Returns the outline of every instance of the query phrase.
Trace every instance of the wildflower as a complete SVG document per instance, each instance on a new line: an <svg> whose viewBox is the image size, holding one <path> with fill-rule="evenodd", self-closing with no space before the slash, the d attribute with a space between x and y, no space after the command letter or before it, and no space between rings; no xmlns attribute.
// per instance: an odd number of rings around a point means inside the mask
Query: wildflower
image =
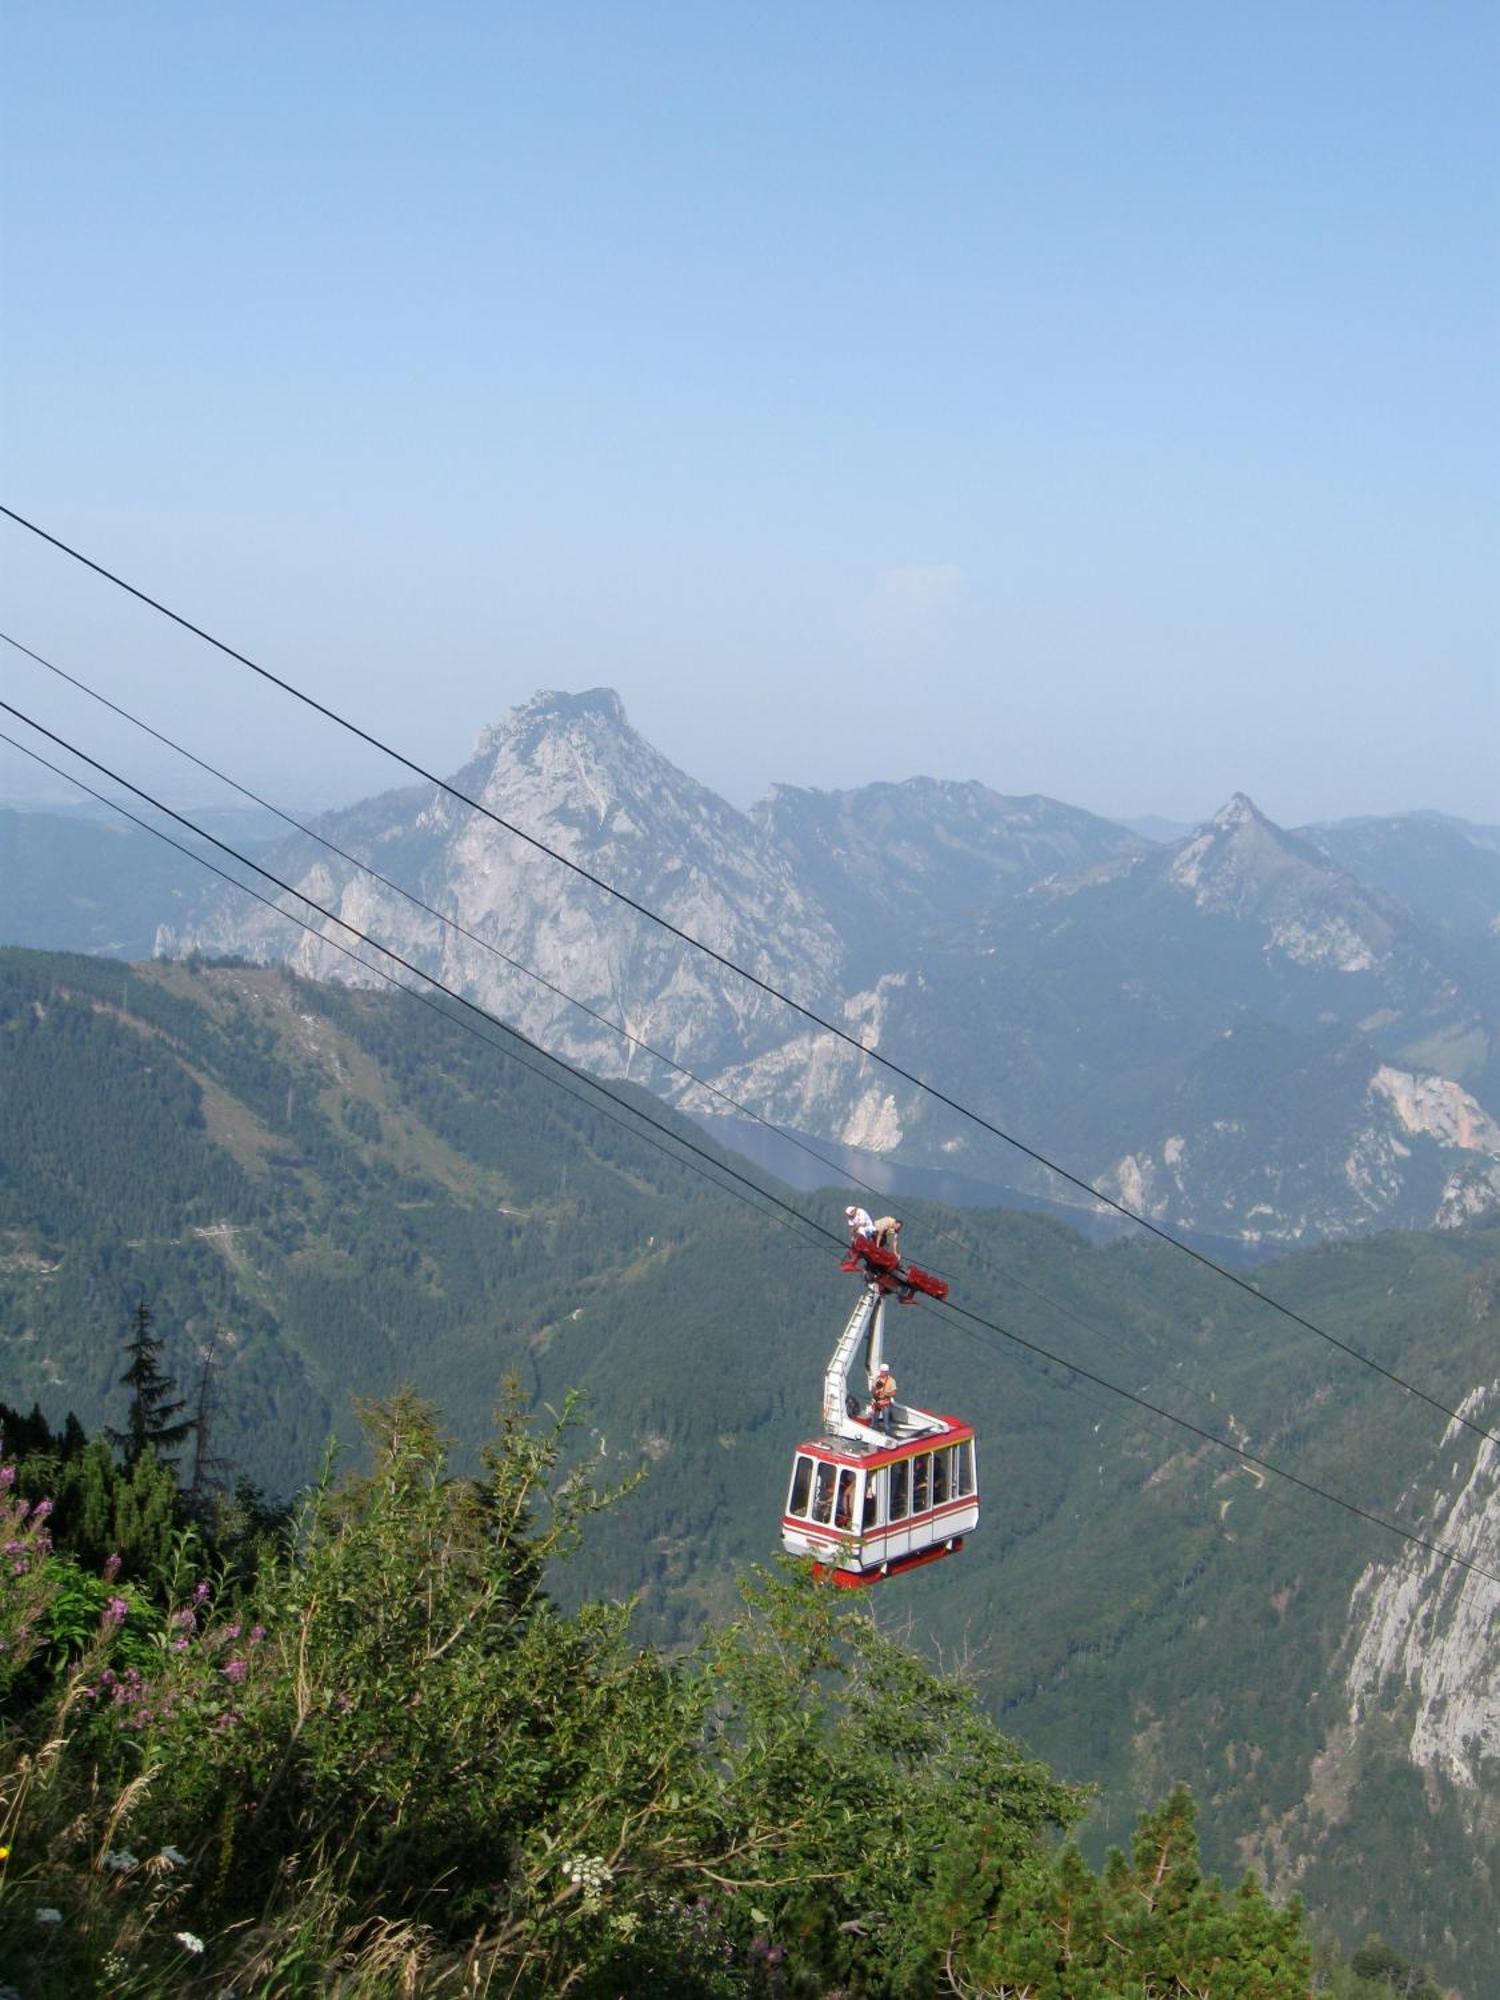
<svg viewBox="0 0 1500 2000"><path fill-rule="evenodd" d="M0 1845L0 1864L6 1861L10 1858L11 1848L7 1845Z"/></svg>
<svg viewBox="0 0 1500 2000"><path fill-rule="evenodd" d="M266 1628L258 1624L251 1628L248 1638L248 1645L253 1646L257 1645L266 1637Z"/></svg>
<svg viewBox="0 0 1500 2000"><path fill-rule="evenodd" d="M169 1622L172 1627L177 1630L191 1632L196 1630L197 1622L196 1616L193 1610L189 1608L182 1608L173 1614Z"/></svg>
<svg viewBox="0 0 1500 2000"><path fill-rule="evenodd" d="M173 1845L163 1846L158 1857L173 1867L182 1867L187 1865L187 1857Z"/></svg>
<svg viewBox="0 0 1500 2000"><path fill-rule="evenodd" d="M117 1625L123 1622L128 1613L129 1607L127 1600L118 1596L111 1596L107 1603L104 1614L104 1623L112 1625Z"/></svg>
<svg viewBox="0 0 1500 2000"><path fill-rule="evenodd" d="M127 1873L139 1865L138 1858L126 1849L106 1855L104 1866L117 1873Z"/></svg>
<svg viewBox="0 0 1500 2000"><path fill-rule="evenodd" d="M582 1907L591 1913L601 1907L605 1888L613 1879L613 1872L600 1856L576 1855L562 1862L562 1871L571 1883L582 1891Z"/></svg>
<svg viewBox="0 0 1500 2000"><path fill-rule="evenodd" d="M194 1602L200 1605L206 1601L210 1594L210 1585L205 1581L200 1583L195 1587L194 1596Z"/></svg>
<svg viewBox="0 0 1500 2000"><path fill-rule="evenodd" d="M16 1468L14 1464L8 1464L0 1468L0 1489L8 1489L13 1485L16 1477Z"/></svg>
<svg viewBox="0 0 1500 2000"><path fill-rule="evenodd" d="M234 1683L244 1682L248 1671L247 1663L243 1658L236 1657L231 1659L223 1666L222 1673Z"/></svg>
<svg viewBox="0 0 1500 2000"><path fill-rule="evenodd" d="M44 1906L36 1909L34 1916L36 1922L45 1925L52 1925L59 1924L63 1921L61 1911L54 1907Z"/></svg>
<svg viewBox="0 0 1500 2000"><path fill-rule="evenodd" d="M107 1584L112 1584L115 1580L121 1566L121 1556L117 1553L112 1553L105 1561L102 1571L102 1579Z"/></svg>
<svg viewBox="0 0 1500 2000"><path fill-rule="evenodd" d="M205 1949L203 1940L189 1931L184 1930L174 1934L176 1941L181 1944L185 1951L194 1955L201 1955Z"/></svg>

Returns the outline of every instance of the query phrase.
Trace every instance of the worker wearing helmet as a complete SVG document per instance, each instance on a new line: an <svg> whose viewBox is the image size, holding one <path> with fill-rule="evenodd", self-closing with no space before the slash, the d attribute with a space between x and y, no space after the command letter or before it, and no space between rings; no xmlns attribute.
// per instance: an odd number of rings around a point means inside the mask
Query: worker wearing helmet
<svg viewBox="0 0 1500 2000"><path fill-rule="evenodd" d="M871 1420L875 1427L886 1431L888 1435L894 1432L894 1407L897 1385L888 1365L882 1364L871 1384Z"/></svg>

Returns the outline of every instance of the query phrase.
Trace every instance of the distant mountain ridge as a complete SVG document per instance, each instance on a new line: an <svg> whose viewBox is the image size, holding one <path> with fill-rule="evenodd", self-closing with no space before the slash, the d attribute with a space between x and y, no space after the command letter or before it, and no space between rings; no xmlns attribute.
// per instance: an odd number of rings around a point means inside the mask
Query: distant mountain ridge
<svg viewBox="0 0 1500 2000"><path fill-rule="evenodd" d="M925 777L833 793L783 786L743 813L672 765L630 726L617 694L597 690L541 693L483 731L456 781L462 789L721 952L1151 1217L1218 1238L1289 1244L1373 1227L1451 1225L1500 1207L1500 857L1483 829L1424 814L1286 831L1239 795L1189 836L1159 844L1058 801ZM492 946L471 943L299 835L272 850L277 872L569 1059L637 1079L694 1115L723 1114L721 1093L801 1133L908 1165L1071 1203L1083 1197L430 785L371 797L320 822L331 835ZM213 885L164 913L156 948L285 963L318 979L368 980L340 952ZM519 968L524 966L637 1039L634 1047ZM713 1086L702 1090L642 1051L658 1048Z"/></svg>
<svg viewBox="0 0 1500 2000"><path fill-rule="evenodd" d="M1334 839L1278 829L1240 795L1188 838L1159 847L1072 806L924 778L833 794L782 787L745 815L674 767L631 728L616 694L540 694L483 732L455 784L720 952L830 1017L1156 1219L1246 1240L1300 1241L1372 1226L1456 1222L1500 1204L1494 992L1471 913L1461 940L1446 909L1431 915L1351 872ZM1050 1180L991 1140L433 787L411 787L327 817L326 830L505 953L506 964L299 838L276 850L278 871L552 1048L607 1073L634 1075L689 1111L724 1107L517 970L525 965L764 1117L837 1143L1053 1195ZM213 890L159 947L285 962L313 977L358 978L343 955ZM1474 882L1497 858L1474 847Z"/></svg>

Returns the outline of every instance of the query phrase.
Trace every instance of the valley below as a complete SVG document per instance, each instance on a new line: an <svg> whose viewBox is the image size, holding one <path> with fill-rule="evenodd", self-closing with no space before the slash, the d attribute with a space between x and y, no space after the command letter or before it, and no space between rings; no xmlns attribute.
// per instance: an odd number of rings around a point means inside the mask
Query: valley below
<svg viewBox="0 0 1500 2000"><path fill-rule="evenodd" d="M609 1104L578 1079L564 1096L533 1050L441 1017L409 995L324 983L245 963L140 964L12 950L0 955L0 1090L7 1113L0 1176L0 1341L7 1402L97 1426L119 1420L122 1340L135 1301L148 1294L181 1379L210 1339L219 1357L215 1450L274 1494L290 1494L316 1474L328 1435L352 1439L355 1402L410 1384L438 1407L462 1454L483 1442L507 1377L537 1407L582 1391L584 1457L643 1483L592 1525L564 1590L631 1601L640 1638L677 1650L735 1605L737 1575L772 1556L792 1445L816 1427L820 1373L851 1300L835 1255L733 1179L745 1166L637 1085ZM1464 1571L1166 1426L1070 1370L926 1306L896 1315L893 1358L904 1388L977 1424L983 1524L962 1557L873 1593L875 1615L972 1677L990 1714L1066 1777L1099 1787L1084 1838L1096 1856L1177 1779L1194 1787L1208 1864L1304 1896L1320 1928L1349 1949L1377 1930L1471 1997L1497 1979L1495 1779L1500 1683L1492 1642L1500 1551L1494 1448L1159 1242L1092 1243L1050 1214L948 1208L904 1199L908 1249L985 1318L1478 1565ZM1276 1298L1485 1427L1500 1417L1500 1227L1480 1219L1433 1231L1388 1230L1272 1258L1255 1277ZM834 1231L850 1191L834 1184L783 1199ZM685 1165L676 1132L707 1152Z"/></svg>

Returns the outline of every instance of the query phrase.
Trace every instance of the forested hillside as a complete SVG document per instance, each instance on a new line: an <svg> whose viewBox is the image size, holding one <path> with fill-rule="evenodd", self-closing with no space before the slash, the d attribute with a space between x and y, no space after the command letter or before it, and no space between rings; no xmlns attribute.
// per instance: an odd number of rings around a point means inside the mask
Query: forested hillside
<svg viewBox="0 0 1500 2000"><path fill-rule="evenodd" d="M734 1605L734 1571L771 1549L792 1444L816 1428L820 1370L851 1299L835 1260L405 996L305 985L279 972L197 964L143 967L8 952L0 965L0 1314L6 1402L119 1423L121 1345L131 1306L148 1291L179 1376L219 1330L217 1450L277 1492L308 1479L329 1429L352 1434L351 1394L384 1396L406 1380L444 1407L462 1448L480 1444L508 1373L532 1402L585 1392L582 1453L612 1476L648 1466L646 1482L600 1520L562 1588L567 1602L639 1591L641 1636L679 1648ZM1493 1979L1495 1841L1479 1780L1450 1755L1457 1734L1484 1748L1493 1695L1483 1646L1468 1649L1443 1690L1369 1666L1382 1589L1409 1559L1404 1544L1187 1439L1063 1372L920 1307L896 1317L895 1364L905 1392L978 1423L984 1524L963 1557L880 1593L876 1610L946 1657L967 1656L989 1708L1068 1778L1104 1786L1086 1843L1122 1838L1138 1805L1186 1778L1200 1796L1206 1858L1229 1873L1253 1860L1352 1945L1374 1928L1479 1996ZM1430 1411L1162 1246L1094 1250L1055 1223L1016 1215L964 1216L911 1204L907 1239L970 1306L1367 1507L1496 1562L1484 1455ZM1500 1318L1500 1234L1477 1229L1324 1249L1267 1269L1267 1288L1449 1402L1488 1391ZM1491 1585L1412 1571L1410 1601L1436 1638L1466 1628ZM848 1195L832 1189L804 1205L832 1224Z"/></svg>

